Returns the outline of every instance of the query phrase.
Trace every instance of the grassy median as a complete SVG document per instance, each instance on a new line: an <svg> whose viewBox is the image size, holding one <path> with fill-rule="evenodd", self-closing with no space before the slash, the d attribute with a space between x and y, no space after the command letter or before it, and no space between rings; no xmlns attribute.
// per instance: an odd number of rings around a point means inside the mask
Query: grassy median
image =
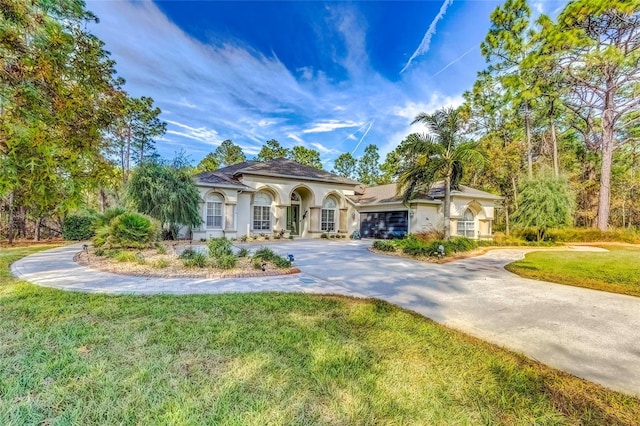
<svg viewBox="0 0 640 426"><path fill-rule="evenodd" d="M523 260L517 261L507 265L506 269L521 276L540 280L636 296L640 296L640 246L626 245L603 245L609 252L551 251L541 251L528 253Z"/></svg>
<svg viewBox="0 0 640 426"><path fill-rule="evenodd" d="M12 278L7 270L9 263L37 249L0 249L0 424L219 424L223 425L308 424L634 424L640 416L640 399L616 393L437 324L425 318L383 302L342 297L287 294L242 294L215 296L114 296L73 293L37 287Z"/></svg>

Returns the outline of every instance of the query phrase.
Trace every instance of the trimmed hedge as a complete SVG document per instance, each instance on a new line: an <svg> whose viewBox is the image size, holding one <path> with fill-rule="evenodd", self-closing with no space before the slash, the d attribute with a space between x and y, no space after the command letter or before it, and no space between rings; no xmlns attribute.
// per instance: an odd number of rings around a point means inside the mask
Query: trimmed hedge
<svg viewBox="0 0 640 426"><path fill-rule="evenodd" d="M62 230L62 235L65 240L77 241L90 240L95 234L93 225L96 218L94 215L86 214L76 214L67 216L64 220Z"/></svg>

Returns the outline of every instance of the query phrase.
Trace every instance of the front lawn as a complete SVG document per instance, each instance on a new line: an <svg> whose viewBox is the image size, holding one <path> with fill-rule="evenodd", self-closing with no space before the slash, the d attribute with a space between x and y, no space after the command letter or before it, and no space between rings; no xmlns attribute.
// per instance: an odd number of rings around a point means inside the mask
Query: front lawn
<svg viewBox="0 0 640 426"><path fill-rule="evenodd" d="M39 287L12 279L7 270L9 263L36 249L19 248L0 250L0 424L232 424L237 425L300 424L634 424L640 416L640 400L613 392L439 325L420 316L379 301L341 297L286 294L241 294L217 296L114 296L73 293Z"/></svg>
<svg viewBox="0 0 640 426"><path fill-rule="evenodd" d="M640 247L634 246L607 245L608 252L549 251L532 252L527 254L524 259L507 265L506 269L524 277L559 283L636 296L640 296Z"/></svg>

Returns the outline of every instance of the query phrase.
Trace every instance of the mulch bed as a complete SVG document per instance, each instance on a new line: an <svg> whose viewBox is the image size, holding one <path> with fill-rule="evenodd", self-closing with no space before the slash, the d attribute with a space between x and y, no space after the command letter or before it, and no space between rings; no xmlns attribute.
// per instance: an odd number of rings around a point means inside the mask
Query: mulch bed
<svg viewBox="0 0 640 426"><path fill-rule="evenodd" d="M104 256L96 256L94 248L90 247L87 252L83 250L74 255L74 260L81 265L98 270L117 274L139 276L165 278L204 278L209 279L232 278L250 278L293 274L301 272L298 268L293 267L284 269L279 269L270 264L266 265L266 271L254 268L249 257L239 258L235 268L226 270L214 268L210 266L202 268L184 266L183 261L174 253L172 247L167 247L167 254L161 254L155 249L136 251L131 251L144 261L124 262ZM156 266L158 261L168 262L169 266L161 267Z"/></svg>

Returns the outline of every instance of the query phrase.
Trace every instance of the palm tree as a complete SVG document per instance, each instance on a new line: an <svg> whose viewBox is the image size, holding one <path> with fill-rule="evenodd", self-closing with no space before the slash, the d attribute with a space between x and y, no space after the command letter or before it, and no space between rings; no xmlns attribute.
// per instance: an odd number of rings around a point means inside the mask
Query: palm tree
<svg viewBox="0 0 640 426"><path fill-rule="evenodd" d="M451 236L450 221L451 199L451 189L459 189L459 183L465 167L480 168L484 163L484 157L477 149L477 143L464 139L461 135L463 122L457 109L449 108L442 108L432 114L422 113L418 114L412 124L423 123L429 128L427 134L407 139L406 143L399 147L403 158L396 190L401 194L405 203L413 199L419 194L427 194L433 185L439 180L443 180L444 186L444 234L447 239Z"/></svg>

